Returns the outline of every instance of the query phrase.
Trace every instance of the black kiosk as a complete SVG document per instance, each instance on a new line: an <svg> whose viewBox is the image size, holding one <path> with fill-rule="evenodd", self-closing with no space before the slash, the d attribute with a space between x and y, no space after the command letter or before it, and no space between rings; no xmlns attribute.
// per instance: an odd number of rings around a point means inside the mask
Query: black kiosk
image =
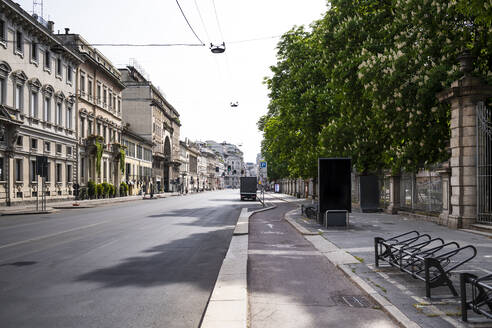
<svg viewBox="0 0 492 328"><path fill-rule="evenodd" d="M319 223L325 226L346 226L348 223L348 215L351 211L351 173L352 167L350 158L318 158L318 189L319 201L318 212Z"/></svg>

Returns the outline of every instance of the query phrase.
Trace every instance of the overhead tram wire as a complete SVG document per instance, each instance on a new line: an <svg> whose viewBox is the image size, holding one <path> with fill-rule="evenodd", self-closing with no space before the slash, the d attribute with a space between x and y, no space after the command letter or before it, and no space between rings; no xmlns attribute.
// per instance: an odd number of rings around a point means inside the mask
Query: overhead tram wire
<svg viewBox="0 0 492 328"><path fill-rule="evenodd" d="M221 27L218 17L217 11L215 3L215 0L212 0L215 15L218 28L220 35L222 39L223 42L224 40L224 38Z"/></svg>
<svg viewBox="0 0 492 328"><path fill-rule="evenodd" d="M129 43L87 43L88 46L104 46L111 47L109 46L118 47L168 47L179 46L200 47L207 46L202 43L151 43L147 44ZM228 41L228 44L235 44L242 43L253 42L282 37L287 34L279 35L270 36L248 39L240 40ZM374 47L378 47L393 46L393 43L380 43L372 45ZM78 46L78 44L69 42L67 43L62 43L62 45L67 46ZM17 43L17 40L3 40L2 43ZM29 45L33 43L30 41L23 41L22 44ZM345 46L339 47L339 51L345 49ZM40 42L36 44L41 44Z"/></svg>
<svg viewBox="0 0 492 328"><path fill-rule="evenodd" d="M202 26L209 42L211 43L212 40L211 39L207 29L202 15L200 9L196 0L194 0L194 3L198 13ZM213 56L213 59L215 64L217 68L217 71L219 75L220 80L222 81L224 80L222 74L218 60L216 56Z"/></svg>
<svg viewBox="0 0 492 328"><path fill-rule="evenodd" d="M227 87L223 87L228 91L230 97L231 93L232 95L231 88L232 82L231 75L231 71L227 53L226 51L224 54L225 55L226 67L226 73L227 77L226 77L229 82L228 84L227 82ZM214 11L215 16L218 29L223 42L222 45L225 51L225 46L224 37L219 19L217 9L215 4L215 0L212 0ZM230 103L237 103L236 99Z"/></svg>
<svg viewBox="0 0 492 328"><path fill-rule="evenodd" d="M186 22L193 33L197 39L198 39L202 46L206 46L205 45L201 39L198 36L189 22L180 5L178 0L176 0L176 2Z"/></svg>
<svg viewBox="0 0 492 328"><path fill-rule="evenodd" d="M195 6L199 15L199 17L208 40L210 43L211 39L207 29L206 28L202 15L196 0L194 0Z"/></svg>
<svg viewBox="0 0 492 328"><path fill-rule="evenodd" d="M218 17L217 11L215 3L215 0L212 0L213 5L216 19L217 25L220 35L222 39L222 44L214 44L210 43L210 48L212 53L216 54L220 54L225 52L226 48L224 38L220 24Z"/></svg>
<svg viewBox="0 0 492 328"><path fill-rule="evenodd" d="M198 47L202 47L206 45L202 43L150 43L146 44L132 43L87 43L87 46L92 46L96 47L99 46L104 47L102 46L123 47L166 47L181 46ZM66 46L74 46L76 47L80 44L72 42L65 43L61 43L61 45ZM2 43L8 43L17 44L17 40L3 40ZM30 41L22 41L22 44L27 45L34 44ZM39 44L43 43L37 42L33 42Z"/></svg>
<svg viewBox="0 0 492 328"><path fill-rule="evenodd" d="M279 38L283 36L284 35L275 35L273 36L268 36L255 38L242 40L228 41L228 44L233 44L250 42L266 40L271 39Z"/></svg>
<svg viewBox="0 0 492 328"><path fill-rule="evenodd" d="M198 47L202 47L206 45L204 44L180 43L172 43L166 44L166 43L144 44L139 44L123 43L119 44L119 43L114 44L106 43L98 43L100 44L94 43L96 44L90 44L90 46L98 46L102 47L106 46L121 47L166 47L181 46Z"/></svg>

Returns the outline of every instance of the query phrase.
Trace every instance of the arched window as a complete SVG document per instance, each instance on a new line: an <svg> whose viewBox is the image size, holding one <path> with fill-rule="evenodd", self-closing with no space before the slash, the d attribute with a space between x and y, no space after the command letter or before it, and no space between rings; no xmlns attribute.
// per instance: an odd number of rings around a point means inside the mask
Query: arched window
<svg viewBox="0 0 492 328"><path fill-rule="evenodd" d="M0 61L0 104L6 104L7 98L7 78L11 71L11 67L6 62L2 61Z"/></svg>
<svg viewBox="0 0 492 328"><path fill-rule="evenodd" d="M73 125L74 115L73 111L74 112L73 108L74 102L74 97L68 97L66 100L66 109L65 120L66 118L65 125L66 129L73 130L74 124Z"/></svg>
<svg viewBox="0 0 492 328"><path fill-rule="evenodd" d="M28 81L28 82L30 90L30 109L29 113L32 118L39 118L38 115L39 98L38 95L40 90L42 86L40 82L37 78L33 78Z"/></svg>
<svg viewBox="0 0 492 328"><path fill-rule="evenodd" d="M49 85L44 85L42 89L43 99L43 121L51 123L52 119L52 100L54 92L53 86Z"/></svg>
<svg viewBox="0 0 492 328"><path fill-rule="evenodd" d="M12 73L13 86L14 94L14 105L13 107L18 110L22 113L24 110L24 86L27 80L27 76L22 70L18 70Z"/></svg>

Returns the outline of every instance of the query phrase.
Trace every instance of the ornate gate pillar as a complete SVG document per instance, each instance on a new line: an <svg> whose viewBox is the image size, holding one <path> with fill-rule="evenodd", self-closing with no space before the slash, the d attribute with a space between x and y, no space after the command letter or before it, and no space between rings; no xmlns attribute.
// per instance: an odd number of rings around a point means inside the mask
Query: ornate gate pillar
<svg viewBox="0 0 492 328"><path fill-rule="evenodd" d="M451 193L450 177L451 175L450 169L447 165L438 170L438 172L442 180L442 210L439 217L439 224L448 225L449 216L451 213L450 201Z"/></svg>
<svg viewBox="0 0 492 328"><path fill-rule="evenodd" d="M458 58L464 76L451 84L450 88L437 94L437 98L442 102L449 102L451 106L451 138L450 142L451 152L450 166L451 170L451 177L450 181L451 189L451 202L450 206L451 212L448 218L448 226L452 228L466 228L475 223L477 215L477 182L476 153L477 141L476 108L478 102L483 101L488 97L492 96L492 87L484 84L479 78L470 75L473 68L473 57L466 53Z"/></svg>
<svg viewBox="0 0 492 328"><path fill-rule="evenodd" d="M386 212L392 214L396 214L398 210L400 207L400 175L389 175L390 184L389 191L389 195L390 197L388 207L386 208Z"/></svg>

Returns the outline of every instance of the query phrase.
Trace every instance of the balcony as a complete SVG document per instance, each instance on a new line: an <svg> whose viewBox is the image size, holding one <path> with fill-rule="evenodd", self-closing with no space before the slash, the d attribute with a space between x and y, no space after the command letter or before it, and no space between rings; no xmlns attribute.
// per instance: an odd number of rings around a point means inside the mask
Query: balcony
<svg viewBox="0 0 492 328"><path fill-rule="evenodd" d="M94 135L89 135L85 141L86 151L89 153L95 153L97 149L96 144L98 141L101 145L104 141L104 139L102 136Z"/></svg>
<svg viewBox="0 0 492 328"><path fill-rule="evenodd" d="M110 146L112 151L112 155L114 160L119 160L121 156L122 150L124 150L126 147L118 143L107 144Z"/></svg>

